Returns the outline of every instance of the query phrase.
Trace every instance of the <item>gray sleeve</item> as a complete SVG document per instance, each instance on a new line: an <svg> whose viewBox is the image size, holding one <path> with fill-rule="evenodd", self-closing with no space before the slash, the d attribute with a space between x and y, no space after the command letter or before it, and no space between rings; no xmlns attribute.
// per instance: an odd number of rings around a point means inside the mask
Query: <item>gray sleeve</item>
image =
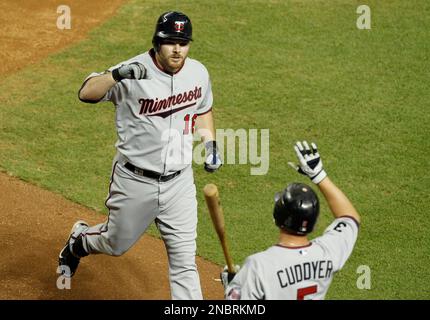
<svg viewBox="0 0 430 320"><path fill-rule="evenodd" d="M93 101L93 103L98 102L112 101L115 105L118 101L119 95L119 87L120 87L119 83L118 83L111 88L107 91L107 92L101 99L97 101ZM82 84L82 88L88 80L94 77L102 75L107 73L110 72L116 68L117 68L123 63L116 65L111 67L105 71L103 72L94 72L89 75L85 80L83 86Z"/></svg>
<svg viewBox="0 0 430 320"><path fill-rule="evenodd" d="M95 101L95 102L99 102L110 101L116 104L118 96L118 87L119 89L118 83L111 88L106 93L99 101ZM110 69L109 69L104 72L94 72L92 73L85 79L84 84L89 80L94 77L100 76L107 73L111 71Z"/></svg>
<svg viewBox="0 0 430 320"><path fill-rule="evenodd" d="M256 259L251 256L246 259L245 263L227 287L225 291L225 298L228 300L260 300L264 299L264 293L262 287L262 281L260 277L260 273Z"/></svg>
<svg viewBox="0 0 430 320"><path fill-rule="evenodd" d="M205 93L202 101L200 105L197 110L197 114L201 115L206 113L210 111L212 108L213 100L213 96L211 86L211 82L209 78L206 92Z"/></svg>
<svg viewBox="0 0 430 320"><path fill-rule="evenodd" d="M326 230L322 236L315 239L314 242L320 244L329 254L333 262L335 270L336 271L340 270L344 265L351 254L355 245L358 235L359 226L356 220L351 217L345 216L334 220Z"/></svg>

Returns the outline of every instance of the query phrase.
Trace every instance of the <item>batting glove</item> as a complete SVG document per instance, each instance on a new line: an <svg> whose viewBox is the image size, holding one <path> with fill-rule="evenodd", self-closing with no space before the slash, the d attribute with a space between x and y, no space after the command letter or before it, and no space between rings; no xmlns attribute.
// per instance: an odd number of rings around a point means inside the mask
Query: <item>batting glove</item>
<svg viewBox="0 0 430 320"><path fill-rule="evenodd" d="M297 142L294 147L297 157L299 161L299 165L289 162L287 163L300 173L309 177L313 183L318 184L327 176L326 172L323 168L322 161L318 152L316 143L312 143L312 150L306 141L303 141L303 145L301 142Z"/></svg>
<svg viewBox="0 0 430 320"><path fill-rule="evenodd" d="M216 141L209 141L205 143L206 152L207 156L205 162L204 167L206 171L211 173L216 171L217 170L222 166L222 162L216 145Z"/></svg>
<svg viewBox="0 0 430 320"><path fill-rule="evenodd" d="M234 268L234 272L232 273L228 271L228 267L226 265L223 269L223 270L220 275L221 281L225 289L226 289L228 285L233 279L236 274L240 269L240 267L239 265L235 265Z"/></svg>
<svg viewBox="0 0 430 320"><path fill-rule="evenodd" d="M113 70L112 73L113 78L118 82L124 79L135 79L137 80L144 79L146 75L146 69L144 65L138 62L134 62L132 63L127 65L123 65Z"/></svg>

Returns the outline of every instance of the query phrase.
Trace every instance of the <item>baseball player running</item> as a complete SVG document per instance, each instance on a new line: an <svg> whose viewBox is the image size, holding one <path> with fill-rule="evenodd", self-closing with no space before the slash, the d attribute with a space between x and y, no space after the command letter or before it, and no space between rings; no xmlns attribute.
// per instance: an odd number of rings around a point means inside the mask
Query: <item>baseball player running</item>
<svg viewBox="0 0 430 320"><path fill-rule="evenodd" d="M225 287L225 298L233 300L239 299L250 300L256 299L279 300L287 299L292 300L324 299L335 273L341 269L351 254L357 238L360 220L360 216L346 196L327 176L315 143L311 148L305 140L302 144L298 141L294 147L300 165L290 164L300 173L307 175L313 183L317 185L327 201L331 211L335 219L322 235L309 242L308 235L314 229L319 213L319 201L316 193L307 184L297 183L289 184L285 190L275 195L274 220L280 231L279 242L275 245L262 252L250 256L246 260L243 267L236 266L237 274L229 274L226 267L221 275L222 280Z"/></svg>
<svg viewBox="0 0 430 320"><path fill-rule="evenodd" d="M198 128L206 147L205 169L212 173L222 165L216 146L212 113L213 98L207 69L198 61L187 57L192 39L192 27L190 19L181 12L166 12L159 17L152 40L152 49L110 68L105 73L92 73L84 82L79 92L79 97L83 102L94 103L110 100L116 107L116 123L118 139L116 144L117 154L114 160L111 181L106 205L109 210L107 222L91 227L83 221L78 221L73 227L66 244L59 254L59 264L63 274L69 277L74 275L81 258L91 254L102 253L113 256L120 256L130 249L143 234L154 220L167 249L169 265L169 275L172 299L202 299L200 283L195 261L196 243L197 209L196 190L191 166L193 133Z"/></svg>

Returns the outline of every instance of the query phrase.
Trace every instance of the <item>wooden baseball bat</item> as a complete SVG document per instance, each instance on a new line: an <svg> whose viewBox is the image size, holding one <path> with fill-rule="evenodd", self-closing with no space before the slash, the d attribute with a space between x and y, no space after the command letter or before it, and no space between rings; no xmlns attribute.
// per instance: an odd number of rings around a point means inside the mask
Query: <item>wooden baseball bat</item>
<svg viewBox="0 0 430 320"><path fill-rule="evenodd" d="M224 217L217 186L214 184L206 184L203 190L206 202L212 221L221 244L228 269L228 272L233 273L235 272L233 262L228 248L226 235L225 228Z"/></svg>

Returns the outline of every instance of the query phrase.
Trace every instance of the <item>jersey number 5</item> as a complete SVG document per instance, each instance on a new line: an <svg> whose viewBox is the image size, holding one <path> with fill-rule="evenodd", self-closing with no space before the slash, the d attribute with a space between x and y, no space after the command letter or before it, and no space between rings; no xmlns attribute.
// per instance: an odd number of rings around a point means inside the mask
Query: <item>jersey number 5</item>
<svg viewBox="0 0 430 320"><path fill-rule="evenodd" d="M195 129L195 123L197 116L197 114L194 114L191 119L191 126L190 123L190 114L186 114L184 118L185 123L185 127L183 131L183 134L186 135L190 133L194 133Z"/></svg>
<svg viewBox="0 0 430 320"><path fill-rule="evenodd" d="M297 300L304 300L304 297L307 295L313 294L317 292L317 285L313 285L315 286L311 286L303 288L297 290Z"/></svg>

